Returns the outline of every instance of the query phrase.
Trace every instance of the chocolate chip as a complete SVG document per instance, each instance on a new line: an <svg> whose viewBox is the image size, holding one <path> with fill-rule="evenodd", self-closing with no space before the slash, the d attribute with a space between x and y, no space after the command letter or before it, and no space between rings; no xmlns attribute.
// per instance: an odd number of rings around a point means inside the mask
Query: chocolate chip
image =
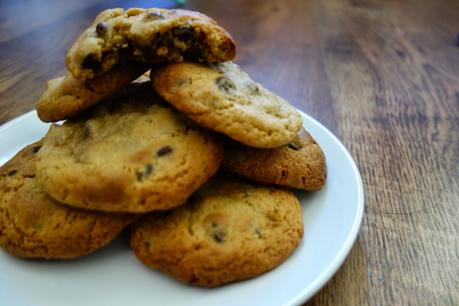
<svg viewBox="0 0 459 306"><path fill-rule="evenodd" d="M84 69L89 69L95 71L93 72L98 72L101 70L102 66L101 62L95 58L93 54L88 54L84 59L81 65Z"/></svg>
<svg viewBox="0 0 459 306"><path fill-rule="evenodd" d="M164 15L158 12L150 12L144 16L143 20L148 22L151 21L163 19L166 17Z"/></svg>
<svg viewBox="0 0 459 306"><path fill-rule="evenodd" d="M223 76L216 78L216 85L218 86L219 90L223 91L228 92L235 89L235 84L228 78L224 76Z"/></svg>
<svg viewBox="0 0 459 306"><path fill-rule="evenodd" d="M287 178L288 176L288 171L286 170L282 170L281 173L281 178Z"/></svg>
<svg viewBox="0 0 459 306"><path fill-rule="evenodd" d="M153 170L153 166L151 164L147 164L145 167L145 171L144 172L145 176L150 176L152 174Z"/></svg>
<svg viewBox="0 0 459 306"><path fill-rule="evenodd" d="M103 36L107 33L108 29L108 25L104 22L101 22L96 25L96 32L98 36Z"/></svg>
<svg viewBox="0 0 459 306"><path fill-rule="evenodd" d="M225 233L221 231L215 231L213 234L213 238L216 242L221 243L223 243L225 240Z"/></svg>
<svg viewBox="0 0 459 306"><path fill-rule="evenodd" d="M137 179L138 181L142 181L148 178L153 172L153 165L149 164L147 164L142 171L139 171L135 174L137 175Z"/></svg>
<svg viewBox="0 0 459 306"><path fill-rule="evenodd" d="M292 142L293 143L289 143L288 146L289 148L295 150L299 150L301 147L296 144Z"/></svg>
<svg viewBox="0 0 459 306"><path fill-rule="evenodd" d="M156 155L159 157L159 156L163 156L169 154L173 151L171 147L169 146L165 146L161 148L157 151Z"/></svg>
<svg viewBox="0 0 459 306"><path fill-rule="evenodd" d="M8 172L8 176L14 176L18 171L15 169L12 170Z"/></svg>
<svg viewBox="0 0 459 306"><path fill-rule="evenodd" d="M34 154L38 152L40 150L41 146L36 146L32 148L32 153L34 153Z"/></svg>

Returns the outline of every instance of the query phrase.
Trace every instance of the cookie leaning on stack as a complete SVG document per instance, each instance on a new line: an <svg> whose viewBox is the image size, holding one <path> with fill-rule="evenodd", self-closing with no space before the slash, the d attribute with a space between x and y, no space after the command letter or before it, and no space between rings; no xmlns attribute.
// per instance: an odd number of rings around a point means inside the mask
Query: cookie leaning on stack
<svg viewBox="0 0 459 306"><path fill-rule="evenodd" d="M181 281L196 285L212 287L256 276L276 267L294 251L303 236L301 207L295 195L281 186L317 191L324 185L326 174L325 159L320 147L306 131L301 131L301 116L289 103L254 81L234 63L235 45L230 35L213 20L203 14L184 10L134 9L112 9L101 12L68 51L66 61L69 75L49 81L43 95L37 105L37 112L42 121L68 120L61 125L53 124L39 146L39 150L28 147L0 169L0 186L3 193L0 205L0 245L14 255L21 257L67 258L84 255L106 244L128 223L139 217L131 234L131 244L140 261ZM35 236L41 227L48 234L48 223L59 222L67 210L66 216L89 220L100 227L90 228L71 222L62 227L63 234ZM11 199L25 199L24 194L33 190L37 199L27 212L19 211ZM103 238L83 245L71 237L75 233L96 237L94 229L105 233ZM223 160L224 169L260 183L222 173L212 178ZM9 169L29 155L24 169L33 168L32 177L22 168ZM150 79L134 80L151 68ZM65 237L69 237L60 250L54 246ZM39 224L25 221L36 215ZM34 228L29 235L29 225Z"/></svg>

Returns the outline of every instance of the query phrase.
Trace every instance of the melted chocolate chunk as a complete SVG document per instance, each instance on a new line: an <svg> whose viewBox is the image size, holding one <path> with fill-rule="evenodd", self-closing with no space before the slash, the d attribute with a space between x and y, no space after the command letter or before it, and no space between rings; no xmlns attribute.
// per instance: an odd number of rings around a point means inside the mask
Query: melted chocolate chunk
<svg viewBox="0 0 459 306"><path fill-rule="evenodd" d="M205 52L205 48L203 44L198 41L196 41L190 45L186 51L185 56L186 59L190 61L200 61L203 59L203 55Z"/></svg>
<svg viewBox="0 0 459 306"><path fill-rule="evenodd" d="M93 54L88 54L83 61L81 65L84 69L88 69L92 70L97 73L98 72L100 72L102 68L102 65L100 61L95 58Z"/></svg>
<svg viewBox="0 0 459 306"><path fill-rule="evenodd" d="M223 76L216 78L216 84L218 88L220 91L229 92L235 89L235 85L232 80L224 76Z"/></svg>
<svg viewBox="0 0 459 306"><path fill-rule="evenodd" d="M8 172L8 176L15 176L13 175L17 174L18 171L15 169L12 170Z"/></svg>
<svg viewBox="0 0 459 306"><path fill-rule="evenodd" d="M163 147L158 150L156 154L158 157L163 156L169 154L173 151L171 147L169 146L165 146Z"/></svg>
<svg viewBox="0 0 459 306"><path fill-rule="evenodd" d="M189 26L186 26L182 27L177 27L172 29L171 31L172 35L181 40L187 43L188 42L189 42L194 38L194 34L195 32L193 27Z"/></svg>

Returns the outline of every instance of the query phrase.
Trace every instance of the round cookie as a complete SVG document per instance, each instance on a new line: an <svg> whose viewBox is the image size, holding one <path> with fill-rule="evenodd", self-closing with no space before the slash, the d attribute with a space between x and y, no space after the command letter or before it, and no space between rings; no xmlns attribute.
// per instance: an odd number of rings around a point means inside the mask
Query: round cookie
<svg viewBox="0 0 459 306"><path fill-rule="evenodd" d="M38 117L45 122L55 122L61 120L68 119L77 115L90 107L115 93L140 76L150 68L148 64L130 63L129 65L123 66L118 66L103 74L87 81L82 81L74 78L71 74L50 80L47 82L45 91L36 106Z"/></svg>
<svg viewBox="0 0 459 306"><path fill-rule="evenodd" d="M43 189L51 196L60 202L77 207L104 211L136 213L168 209L183 203L189 195L215 173L223 157L223 148L212 136L191 124L186 118L172 108L153 92L150 82L131 84L109 100L99 104L84 116L67 121L61 125L52 125L44 139L43 146L38 155L37 166L37 177Z"/></svg>
<svg viewBox="0 0 459 306"><path fill-rule="evenodd" d="M248 147L229 140L225 146L225 156L222 165L226 170L257 181L272 184L276 184L289 187L312 191L321 189L325 182L326 178L326 161L323 152L318 143L314 140L310 134L303 129L301 129L299 134L288 144L278 148L272 149L259 149Z"/></svg>
<svg viewBox="0 0 459 306"><path fill-rule="evenodd" d="M35 176L34 166L36 159L36 155L42 144L40 141L26 147L8 162L0 168L0 246L13 256L26 258L67 259L83 256L90 253L104 246L114 239L123 228L131 223L137 217L127 214L112 214L82 210L62 205L50 198L38 185Z"/></svg>
<svg viewBox="0 0 459 306"><path fill-rule="evenodd" d="M302 126L302 120L300 114L284 100L254 81L234 63L228 62L219 64L209 65L193 63L170 64L160 69L156 69L150 74L156 91L175 107L202 126L225 134L231 138L252 147L265 148L272 148L281 146L291 141Z"/></svg>
<svg viewBox="0 0 459 306"><path fill-rule="evenodd" d="M287 190L253 184L220 177L214 177L192 196L186 204L171 211L149 214L133 225L131 236L131 244L139 260L150 267L166 273L183 282L204 287L213 287L257 276L276 267L290 255L298 245L303 235L303 223L302 208L294 194Z"/></svg>
<svg viewBox="0 0 459 306"><path fill-rule="evenodd" d="M181 62L185 60L191 60L213 62L220 62L233 59L236 53L235 48L235 43L231 36L212 19L198 12L176 9L172 10L153 8L146 9L138 8L125 9L117 8L103 11L96 18L92 25L83 32L67 53L66 63L69 70L76 79L90 79L109 70L115 65L129 61L138 61L151 63L164 62Z"/></svg>

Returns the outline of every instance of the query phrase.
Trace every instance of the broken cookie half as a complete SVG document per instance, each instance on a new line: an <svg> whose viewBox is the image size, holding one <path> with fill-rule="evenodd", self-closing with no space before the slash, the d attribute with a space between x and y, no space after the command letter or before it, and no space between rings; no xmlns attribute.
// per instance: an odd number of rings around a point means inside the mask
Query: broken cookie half
<svg viewBox="0 0 459 306"><path fill-rule="evenodd" d="M222 62L231 60L236 56L235 43L230 34L210 18L200 13L186 10L172 10L153 8L146 9L136 8L126 9L117 8L103 11L96 18L92 25L86 29L69 50L66 59L67 67L74 77L80 79L90 79L111 69L113 66L131 61L137 61L150 63L191 61Z"/></svg>

